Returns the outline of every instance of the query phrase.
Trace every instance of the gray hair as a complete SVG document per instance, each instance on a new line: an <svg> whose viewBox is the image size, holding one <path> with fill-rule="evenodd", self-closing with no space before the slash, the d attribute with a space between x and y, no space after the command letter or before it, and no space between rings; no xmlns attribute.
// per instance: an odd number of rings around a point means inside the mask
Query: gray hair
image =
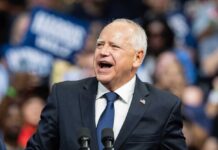
<svg viewBox="0 0 218 150"><path fill-rule="evenodd" d="M134 27L134 31L132 35L132 41L131 39L134 49L135 47L136 52L138 50L143 50L144 52L144 54L146 54L147 48L147 36L144 29L138 24L131 20L122 18L120 19L116 19L113 21L111 22L114 23L118 22L121 23L126 23L130 24Z"/></svg>

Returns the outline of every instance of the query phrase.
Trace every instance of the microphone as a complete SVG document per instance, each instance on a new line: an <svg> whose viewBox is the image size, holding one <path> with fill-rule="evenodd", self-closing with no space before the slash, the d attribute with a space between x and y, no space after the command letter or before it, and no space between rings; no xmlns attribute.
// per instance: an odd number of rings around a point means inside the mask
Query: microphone
<svg viewBox="0 0 218 150"><path fill-rule="evenodd" d="M90 140L91 136L90 132L88 128L80 128L78 132L78 142L80 146L79 150L90 150Z"/></svg>
<svg viewBox="0 0 218 150"><path fill-rule="evenodd" d="M110 128L104 128L102 131L102 137L101 135L102 139L102 142L104 146L104 149L102 150L114 150L114 134L112 129Z"/></svg>

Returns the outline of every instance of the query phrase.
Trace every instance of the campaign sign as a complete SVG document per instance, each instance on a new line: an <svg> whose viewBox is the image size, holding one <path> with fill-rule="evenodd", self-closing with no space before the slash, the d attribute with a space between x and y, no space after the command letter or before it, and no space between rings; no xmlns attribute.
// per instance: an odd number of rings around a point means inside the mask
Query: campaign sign
<svg viewBox="0 0 218 150"><path fill-rule="evenodd" d="M72 55L79 51L83 48L84 44L88 31L89 24L88 23L72 17L61 14L58 13L50 10L39 8L35 8L32 12L30 25L26 35L23 41L22 45L28 45L35 48L39 49L43 51L51 54L56 57L64 59L72 59Z"/></svg>
<svg viewBox="0 0 218 150"><path fill-rule="evenodd" d="M48 54L31 47L26 46L14 47L7 46L5 49L6 49L5 57L10 71L13 72L27 72L44 77L48 76L50 73L52 68L52 64L54 59L52 55Z"/></svg>

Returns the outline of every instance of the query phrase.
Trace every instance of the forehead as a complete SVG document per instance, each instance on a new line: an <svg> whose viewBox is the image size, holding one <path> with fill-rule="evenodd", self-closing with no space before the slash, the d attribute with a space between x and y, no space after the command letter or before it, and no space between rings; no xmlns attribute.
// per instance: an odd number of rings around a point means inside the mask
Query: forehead
<svg viewBox="0 0 218 150"><path fill-rule="evenodd" d="M132 33L133 35L134 30L133 26L131 24L119 22L114 22L116 23L112 23L108 25L104 28L100 34L98 41L103 41L108 40L112 42L120 42L124 41L128 42L131 38Z"/></svg>

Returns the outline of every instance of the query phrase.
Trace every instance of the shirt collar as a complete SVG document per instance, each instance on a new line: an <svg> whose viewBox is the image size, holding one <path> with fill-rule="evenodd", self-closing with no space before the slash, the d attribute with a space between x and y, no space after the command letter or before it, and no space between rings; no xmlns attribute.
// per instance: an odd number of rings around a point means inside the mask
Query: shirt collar
<svg viewBox="0 0 218 150"><path fill-rule="evenodd" d="M130 95L132 95L134 91L136 81L136 77L135 75L132 79L122 86L116 90L114 92L118 94L120 96L121 100L122 100L126 103L127 103L131 100L129 99ZM98 90L96 98L97 99L101 98L104 94L110 92L101 82L98 82Z"/></svg>

